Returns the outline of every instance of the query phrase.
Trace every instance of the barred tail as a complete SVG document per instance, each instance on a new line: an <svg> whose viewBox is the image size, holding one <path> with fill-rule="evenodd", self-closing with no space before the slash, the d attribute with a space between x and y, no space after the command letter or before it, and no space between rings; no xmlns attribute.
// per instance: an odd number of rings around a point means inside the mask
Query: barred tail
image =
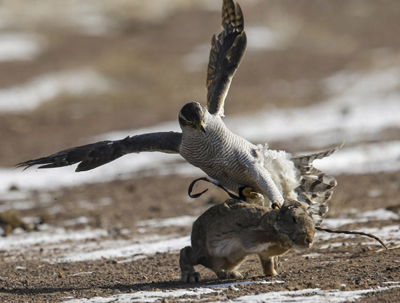
<svg viewBox="0 0 400 303"><path fill-rule="evenodd" d="M300 174L299 178L300 184L295 190L298 196L298 200L309 204L309 212L313 218L318 227L322 221L321 217L325 215L329 209L326 204L332 197L334 187L338 184L335 178L313 167L313 161L317 159L321 159L329 156L341 148L344 145L342 144L335 148L318 153L302 156L294 157L291 159L298 170L299 170Z"/></svg>

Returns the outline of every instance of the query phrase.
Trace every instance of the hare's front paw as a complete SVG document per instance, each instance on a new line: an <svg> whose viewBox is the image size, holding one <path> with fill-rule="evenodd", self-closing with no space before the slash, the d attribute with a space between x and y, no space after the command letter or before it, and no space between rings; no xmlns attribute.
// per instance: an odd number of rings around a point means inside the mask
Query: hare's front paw
<svg viewBox="0 0 400 303"><path fill-rule="evenodd" d="M242 274L240 272L236 271L229 271L221 270L221 271L216 273L219 279L242 279L244 278Z"/></svg>
<svg viewBox="0 0 400 303"><path fill-rule="evenodd" d="M274 276L278 275L277 271L273 268L267 268L269 269L264 269L264 275L269 276Z"/></svg>
<svg viewBox="0 0 400 303"><path fill-rule="evenodd" d="M199 282L201 281L201 277L199 273L197 272L182 272L181 279L182 282L187 283L192 283Z"/></svg>
<svg viewBox="0 0 400 303"><path fill-rule="evenodd" d="M262 254L259 254L260 259L262 264L264 275L269 276L274 276L278 275L278 274L276 270L277 269L280 267L280 258L279 256L269 257L268 255L266 256Z"/></svg>

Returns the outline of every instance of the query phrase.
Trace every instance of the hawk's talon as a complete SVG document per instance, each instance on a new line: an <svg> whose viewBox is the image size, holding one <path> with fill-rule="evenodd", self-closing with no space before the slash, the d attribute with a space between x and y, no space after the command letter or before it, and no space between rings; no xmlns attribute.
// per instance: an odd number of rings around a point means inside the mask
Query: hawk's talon
<svg viewBox="0 0 400 303"><path fill-rule="evenodd" d="M241 194L243 196L247 199L247 198L251 199L255 199L259 198L260 194L252 189L251 187L244 187L246 188L242 189Z"/></svg>
<svg viewBox="0 0 400 303"><path fill-rule="evenodd" d="M275 210L279 210L280 209L280 205L277 203L272 203L271 206L271 208Z"/></svg>

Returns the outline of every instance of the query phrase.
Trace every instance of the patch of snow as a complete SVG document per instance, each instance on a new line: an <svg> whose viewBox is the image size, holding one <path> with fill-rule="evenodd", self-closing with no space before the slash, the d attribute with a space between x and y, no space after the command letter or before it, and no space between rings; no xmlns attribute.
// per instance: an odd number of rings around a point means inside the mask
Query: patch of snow
<svg viewBox="0 0 400 303"><path fill-rule="evenodd" d="M295 291L289 291L271 292L254 295L250 295L237 298L231 301L233 302L244 302L248 303L259 302L303 302L323 302L338 303L342 302L355 301L363 297L362 296L370 293L386 291L398 286L390 286L388 287L379 287L376 289L370 289L350 291L329 290L313 289L307 289Z"/></svg>
<svg viewBox="0 0 400 303"><path fill-rule="evenodd" d="M352 224L362 222L368 222L368 219L364 218L326 218L328 219L323 219L322 226L324 228L335 229L339 228L348 224Z"/></svg>
<svg viewBox="0 0 400 303"><path fill-rule="evenodd" d="M74 262L88 260L95 260L105 258L117 258L137 260L151 254L167 252L176 252L186 246L190 245L190 236L181 237L174 234L170 234L166 236L150 235L127 239L109 239L110 232L103 229L92 229L88 228L76 230L70 230L63 228L58 228L45 225L41 225L41 230L29 233L16 230L6 238L0 238L0 246L4 252L8 252L7 256L13 258L20 254L24 254L24 259L37 258L53 263ZM66 225L72 225L88 221L84 216L75 220L66 221ZM38 248L43 250L39 253Z"/></svg>
<svg viewBox="0 0 400 303"><path fill-rule="evenodd" d="M134 262L138 260L147 258L147 255L143 254L144 255L136 255L132 257L131 257L121 260L115 261L119 264Z"/></svg>
<svg viewBox="0 0 400 303"><path fill-rule="evenodd" d="M175 217L164 219L155 219L139 221L136 225L140 227L151 227L156 228L160 227L177 226L191 226L193 223L197 218L196 216L182 216L180 217Z"/></svg>
<svg viewBox="0 0 400 303"><path fill-rule="evenodd" d="M145 238L139 243L130 245L126 243L120 247L113 246L112 248L107 248L102 250L98 250L87 252L74 252L69 255L62 258L58 259L58 262L73 262L90 260L94 260L106 258L124 258L136 255L151 254L167 252L171 251L175 252L186 246L190 245L190 239L189 235L184 237L174 237L171 239L164 239L154 242L147 242Z"/></svg>
<svg viewBox="0 0 400 303"><path fill-rule="evenodd" d="M184 289L169 290L157 291L140 291L130 294L122 294L111 296L107 298L101 297L96 297L88 299L74 299L63 302L66 303L91 303L124 302L157 302L164 298L178 298L183 297L185 302L192 301L198 301L202 295L206 294L215 293L216 291L212 289L208 288L186 288Z"/></svg>
<svg viewBox="0 0 400 303"><path fill-rule="evenodd" d="M32 60L36 58L42 51L43 39L36 36L24 33L8 33L0 33L0 62L5 61Z"/></svg>
<svg viewBox="0 0 400 303"><path fill-rule="evenodd" d="M283 40L283 36L279 32L275 31L268 27L264 26L246 26L247 44L248 50L258 51L265 50L273 50L280 49Z"/></svg>
<svg viewBox="0 0 400 303"><path fill-rule="evenodd" d="M93 5L93 3L81 2L80 1L79 5L74 5L70 7L69 14L69 21L72 25L82 29L83 32L89 35L99 36L108 33L112 27L112 23L110 19L105 14L102 10L102 6Z"/></svg>
<svg viewBox="0 0 400 303"><path fill-rule="evenodd" d="M89 219L86 217L82 216L74 219L67 220L64 222L64 226L68 227L80 224L87 224L89 223Z"/></svg>
<svg viewBox="0 0 400 303"><path fill-rule="evenodd" d="M400 215L388 210L384 209L377 209L375 210L363 212L358 214L358 217L362 218L366 218L370 220L368 221L375 220L396 220L400 219Z"/></svg>
<svg viewBox="0 0 400 303"><path fill-rule="evenodd" d="M357 218L338 217L340 218L328 218L324 219L322 225L324 228L328 228L335 229L348 224L360 223L372 221L377 221L396 220L400 219L400 215L392 212L385 209L375 209L377 210L368 211L355 214Z"/></svg>
<svg viewBox="0 0 400 303"><path fill-rule="evenodd" d="M385 291L399 287L395 286L379 287L375 289L369 289L350 291L328 290L322 290L318 288L312 289L306 289L294 291L283 291L263 293L255 295L249 295L229 300L231 302L244 302L248 303L271 302L279 302L283 303L294 302L330 302L337 303L355 301L362 298L363 295ZM181 298L185 301L197 301L201 299L201 295L213 293L222 291L216 291L210 288L198 287L200 288L190 288L173 290L155 291L139 291L132 294L121 294L108 297L96 297L88 299L84 298L80 299L74 299L63 302L66 303L89 303L100 302L98 303L115 302L123 303L132 302L155 302L165 298L173 298L177 299ZM223 301L211 301L215 303Z"/></svg>
<svg viewBox="0 0 400 303"><path fill-rule="evenodd" d="M36 109L43 103L52 99L63 93L73 95L77 95L98 93L102 93L110 89L109 81L105 79L102 75L91 69L85 69L65 71L42 75L35 78L24 84L8 88L0 89L0 112L22 112Z"/></svg>
<svg viewBox="0 0 400 303"><path fill-rule="evenodd" d="M40 193L37 200L32 200L30 197L30 192L7 192L1 195L0 202L0 212L6 211L11 209L20 210L30 209L34 208L38 206L48 205L54 201L49 194L45 193Z"/></svg>
<svg viewBox="0 0 400 303"><path fill-rule="evenodd" d="M38 244L49 243L57 243L67 241L77 241L89 239L93 239L108 235L108 233L106 230L98 229L93 230L91 229L85 229L77 231L70 231L63 228L51 228L44 231L33 232L29 233L13 234L5 238L0 238L0 246L3 251L19 250L20 251L27 247L31 247Z"/></svg>
<svg viewBox="0 0 400 303"><path fill-rule="evenodd" d="M311 253L309 254L303 254L302 257L307 258L316 258L322 255L319 253Z"/></svg>
<svg viewBox="0 0 400 303"><path fill-rule="evenodd" d="M32 201L11 201L13 202L9 202L2 205L0 205L0 212L4 212L11 209L16 210L25 210L34 208L36 204L36 202Z"/></svg>
<svg viewBox="0 0 400 303"><path fill-rule="evenodd" d="M254 284L261 285L282 284L286 282L280 280L276 280L274 281L252 281L234 282L224 283L218 284L214 284L208 285L208 287L213 288L228 288L232 286L243 285L250 285Z"/></svg>
<svg viewBox="0 0 400 303"><path fill-rule="evenodd" d="M396 171L400 170L400 141L392 141L390 142L382 142L367 144L362 144L348 148L343 148L338 152L331 156L325 159L315 161L315 166L324 171L326 171L332 174L358 174L388 172Z"/></svg>
<svg viewBox="0 0 400 303"><path fill-rule="evenodd" d="M22 200L26 200L30 198L31 197L31 193L27 191L9 191L1 194L0 199L0 201L9 201Z"/></svg>

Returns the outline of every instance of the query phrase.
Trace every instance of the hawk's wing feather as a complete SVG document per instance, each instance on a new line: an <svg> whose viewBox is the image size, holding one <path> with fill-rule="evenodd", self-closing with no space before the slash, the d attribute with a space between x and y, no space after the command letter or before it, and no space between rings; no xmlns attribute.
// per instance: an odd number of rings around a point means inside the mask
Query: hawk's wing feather
<svg viewBox="0 0 400 303"><path fill-rule="evenodd" d="M209 61L207 72L207 79L206 86L208 90L207 99L207 107L209 112L214 115L224 115L224 103L233 77L242 59L246 49L247 42L246 35L244 31L244 24L243 15L239 4L234 4L232 0L224 0L222 12L222 26L223 30L216 38L215 34L212 39Z"/></svg>
<svg viewBox="0 0 400 303"><path fill-rule="evenodd" d="M114 160L129 153L152 152L157 151L167 153L179 153L179 149L182 137L182 133L170 132L159 132L139 135L115 141L103 141L71 148L58 152L49 156L23 162L16 165L16 167L23 167L26 169L35 165L42 165L38 168L51 168L67 166L80 162L76 170L77 172L90 170Z"/></svg>

